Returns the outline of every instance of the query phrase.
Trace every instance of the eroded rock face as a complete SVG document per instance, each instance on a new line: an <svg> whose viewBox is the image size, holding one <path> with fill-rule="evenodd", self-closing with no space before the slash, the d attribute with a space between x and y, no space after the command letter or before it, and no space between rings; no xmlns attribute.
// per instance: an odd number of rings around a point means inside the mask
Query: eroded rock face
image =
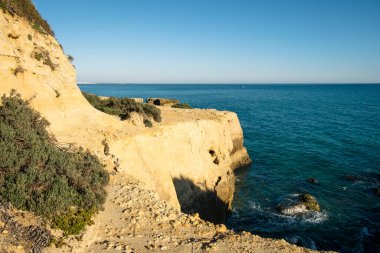
<svg viewBox="0 0 380 253"><path fill-rule="evenodd" d="M0 94L9 93L11 89L15 89L26 99L33 98L31 105L51 123L49 129L62 146L77 145L90 150L101 158L110 172L127 173L140 180L158 193L161 198L179 210L181 205L184 211L201 213L202 217L210 217L217 222L222 222L231 205L234 191L234 179L233 170L251 162L243 143L243 135L239 121L235 113L212 110L183 110L165 107L161 107L163 122L154 124L152 128L141 127L135 119L120 121L118 117L105 114L93 108L82 95L76 84L76 73L57 41L51 36L38 33L22 18L13 16L0 12ZM47 52L50 62L35 55L36 49ZM16 38L7 34L18 34ZM207 209L212 213L200 212ZM108 147L105 153L104 142ZM187 179L185 183L181 182L183 178Z"/></svg>

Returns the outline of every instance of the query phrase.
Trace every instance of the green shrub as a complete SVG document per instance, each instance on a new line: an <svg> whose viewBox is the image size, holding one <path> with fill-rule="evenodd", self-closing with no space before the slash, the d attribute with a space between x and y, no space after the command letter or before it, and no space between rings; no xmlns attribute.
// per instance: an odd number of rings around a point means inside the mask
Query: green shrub
<svg viewBox="0 0 380 253"><path fill-rule="evenodd" d="M67 58L70 62L71 64L74 60L74 57L70 55L67 55Z"/></svg>
<svg viewBox="0 0 380 253"><path fill-rule="evenodd" d="M189 104L185 103L180 103L172 106L173 108L188 109L193 109Z"/></svg>
<svg viewBox="0 0 380 253"><path fill-rule="evenodd" d="M105 201L106 195L105 187L108 182L109 178L98 158L84 150L71 151L58 147L55 139L48 134L46 128L49 124L40 114L29 107L29 101L22 100L13 90L9 96L2 95L0 107L0 194L2 201L9 202L18 209L30 211L49 220L58 215L65 213L73 207L89 212L91 210L99 210ZM69 229L64 233L71 233Z"/></svg>
<svg viewBox="0 0 380 253"><path fill-rule="evenodd" d="M42 33L50 34L50 35L54 36L54 33L47 21L43 19L35 7L31 0L0 0L0 8L4 11L2 12L7 12L11 14L12 15L17 15L23 17L29 21L32 24L33 28Z"/></svg>
<svg viewBox="0 0 380 253"><path fill-rule="evenodd" d="M151 127L153 126L152 122L148 119L144 119L143 122L145 126L146 127L152 128Z"/></svg>
<svg viewBox="0 0 380 253"><path fill-rule="evenodd" d="M144 112L149 116L153 117L154 121L158 122L162 122L161 113L160 109L155 106L148 104L137 103L135 102L138 106L141 106Z"/></svg>
<svg viewBox="0 0 380 253"><path fill-rule="evenodd" d="M80 233L86 226L86 225L93 224L92 217L96 212L96 210L92 209L88 210L70 210L64 213L55 216L52 220L52 227L56 229L56 228L60 229L64 232L64 236L71 235L75 235Z"/></svg>
<svg viewBox="0 0 380 253"><path fill-rule="evenodd" d="M42 61L40 60L44 57L43 56L41 52L33 52L32 55L34 58L35 59L38 61Z"/></svg>
<svg viewBox="0 0 380 253"><path fill-rule="evenodd" d="M91 105L97 109L108 114L115 115L119 116L121 120L125 120L130 118L130 112L136 112L142 115L144 119L148 119L148 117L152 117L156 122L161 122L161 111L156 107L152 105L135 102L134 100L127 98L118 98L112 97L105 99L100 99L97 95L90 94L83 92L84 97L88 100Z"/></svg>

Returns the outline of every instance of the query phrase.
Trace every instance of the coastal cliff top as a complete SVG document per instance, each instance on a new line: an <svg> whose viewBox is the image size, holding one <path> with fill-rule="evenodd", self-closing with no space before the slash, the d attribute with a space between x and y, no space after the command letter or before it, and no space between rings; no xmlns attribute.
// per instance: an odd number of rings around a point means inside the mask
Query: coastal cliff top
<svg viewBox="0 0 380 253"><path fill-rule="evenodd" d="M126 175L120 174L111 178L111 183L108 189L109 196L104 209L95 219L95 224L82 236L81 240L71 239L65 247L59 249L60 253L71 252L73 248L77 252L170 252L222 252L298 252L306 253L315 251L292 245L283 240L268 239L253 235L247 232L237 233L231 230L227 230L224 225L217 225L201 220L197 214L193 215L183 214L172 208L165 202L160 200L156 192L145 189L143 184ZM50 248L47 252L57 252L57 248Z"/></svg>
<svg viewBox="0 0 380 253"><path fill-rule="evenodd" d="M33 3L29 0L0 0L0 9L4 12L10 13L12 16L17 15L24 18L29 21L29 22L34 29L42 33L51 34L54 38L54 33L48 22L42 18L40 14L35 7Z"/></svg>

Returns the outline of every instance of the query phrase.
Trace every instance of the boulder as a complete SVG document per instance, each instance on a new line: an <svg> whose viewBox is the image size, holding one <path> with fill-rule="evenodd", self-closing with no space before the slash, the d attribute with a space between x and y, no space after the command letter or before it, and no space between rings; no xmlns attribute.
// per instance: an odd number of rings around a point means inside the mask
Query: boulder
<svg viewBox="0 0 380 253"><path fill-rule="evenodd" d="M320 207L318 203L314 197L309 194L301 194L299 195L291 195L284 198L281 203L277 205L277 210L281 213L285 215L292 215L290 216L306 213L310 211L320 211Z"/></svg>
<svg viewBox="0 0 380 253"><path fill-rule="evenodd" d="M309 194L305 194L300 194L298 198L301 203L305 206L307 210L314 211L320 211L320 206L314 197Z"/></svg>

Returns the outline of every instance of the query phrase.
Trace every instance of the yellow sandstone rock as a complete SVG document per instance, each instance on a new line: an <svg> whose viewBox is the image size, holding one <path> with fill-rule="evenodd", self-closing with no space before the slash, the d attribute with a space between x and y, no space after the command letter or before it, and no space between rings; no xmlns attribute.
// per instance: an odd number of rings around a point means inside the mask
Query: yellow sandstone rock
<svg viewBox="0 0 380 253"><path fill-rule="evenodd" d="M200 197L203 193L212 192L219 205L210 208L210 214L201 214L202 218L208 215L219 221L225 219L223 204L230 209L234 191L234 180L233 170L250 162L249 157L243 145L243 133L236 113L211 110L184 110L161 107L163 123L155 123L153 128L143 128L136 117L127 121L120 121L118 117L108 115L96 110L85 100L76 84L76 72L57 41L51 35L44 35L36 31L22 18L16 17L0 12L0 94L7 93L13 88L26 99L32 99L31 105L51 123L49 130L54 134L60 145L67 146L72 144L88 149L100 157L107 165L107 169L111 172L127 173L140 180L158 193L161 199L165 200L178 210L194 206L200 210L208 200ZM34 55L36 50L47 52L54 67L47 65ZM109 155L104 155L104 139L109 147ZM10 34L17 34L19 38L15 39Z"/></svg>

